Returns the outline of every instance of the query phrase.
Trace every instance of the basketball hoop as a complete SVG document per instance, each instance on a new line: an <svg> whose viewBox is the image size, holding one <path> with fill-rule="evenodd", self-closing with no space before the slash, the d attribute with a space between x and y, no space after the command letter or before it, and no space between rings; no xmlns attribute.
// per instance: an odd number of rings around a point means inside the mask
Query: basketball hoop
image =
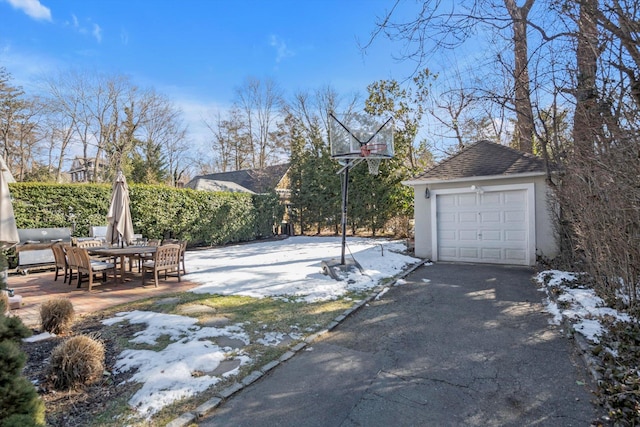
<svg viewBox="0 0 640 427"><path fill-rule="evenodd" d="M387 152L387 144L380 144L382 143L375 144L369 143L361 146L361 156L365 158L367 162L369 174L374 175L378 175L379 171L379 166L381 161L385 156L382 154Z"/></svg>
<svg viewBox="0 0 640 427"><path fill-rule="evenodd" d="M362 157L368 157L372 154L376 155L386 153L387 149L387 144L380 143L376 144L369 143L362 145L360 149Z"/></svg>
<svg viewBox="0 0 640 427"><path fill-rule="evenodd" d="M343 167L336 173L342 175L342 216L341 220L342 236L342 244L341 265L345 266L348 191L349 170L366 159L368 166L368 170L371 175L378 175L380 163L384 159L391 159L394 155L393 126L393 118L389 117L384 123L377 122L376 118L366 114L361 114L352 112L341 115L341 120L330 111L329 130L330 151L332 159L337 160Z"/></svg>

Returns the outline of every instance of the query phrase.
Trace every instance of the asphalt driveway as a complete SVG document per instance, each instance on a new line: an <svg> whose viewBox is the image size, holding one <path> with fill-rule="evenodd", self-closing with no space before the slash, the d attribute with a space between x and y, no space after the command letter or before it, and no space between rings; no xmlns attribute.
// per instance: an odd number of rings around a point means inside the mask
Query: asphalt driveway
<svg viewBox="0 0 640 427"><path fill-rule="evenodd" d="M437 264L418 268L408 276L405 284L396 286L349 317L336 328L258 381L235 395L199 422L200 426L525 426L587 426L598 416L589 387L590 380L570 340L559 327L551 325L541 303L543 296L531 281L533 269L480 265Z"/></svg>

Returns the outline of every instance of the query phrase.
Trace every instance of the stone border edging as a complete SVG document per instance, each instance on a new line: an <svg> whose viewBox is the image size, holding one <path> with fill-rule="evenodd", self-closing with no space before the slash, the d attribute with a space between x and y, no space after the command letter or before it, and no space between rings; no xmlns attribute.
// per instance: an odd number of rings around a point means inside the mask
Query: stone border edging
<svg viewBox="0 0 640 427"><path fill-rule="evenodd" d="M240 381L233 384L217 393L216 395L199 406L193 411L184 413L177 418L167 424L166 427L185 427L194 422L204 417L221 405L222 403L237 393L263 377L266 374L294 356L320 337L331 331L347 318L377 297L382 292L384 288L394 286L398 280L402 279L407 276L420 267L426 264L430 260L422 260L412 265L407 269L403 271L396 276L386 285L376 285L367 297L357 302L350 308L346 310L331 321L327 327L308 336L302 341L283 354L279 359L270 362L263 366L257 370L252 372Z"/></svg>

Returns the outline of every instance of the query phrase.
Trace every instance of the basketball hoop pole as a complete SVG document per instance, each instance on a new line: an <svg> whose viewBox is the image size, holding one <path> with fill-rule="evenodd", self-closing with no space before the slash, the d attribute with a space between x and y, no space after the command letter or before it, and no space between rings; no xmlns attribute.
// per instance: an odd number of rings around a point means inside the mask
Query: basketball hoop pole
<svg viewBox="0 0 640 427"><path fill-rule="evenodd" d="M341 265L345 265L346 236L347 216L348 189L349 171L352 160L347 158L346 162L347 162L343 170L342 195L342 211L341 224L342 238Z"/></svg>

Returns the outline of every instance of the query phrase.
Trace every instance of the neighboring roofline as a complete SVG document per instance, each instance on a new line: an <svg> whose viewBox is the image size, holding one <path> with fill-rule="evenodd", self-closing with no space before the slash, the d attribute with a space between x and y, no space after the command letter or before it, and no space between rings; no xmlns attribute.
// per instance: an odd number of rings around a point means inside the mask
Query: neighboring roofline
<svg viewBox="0 0 640 427"><path fill-rule="evenodd" d="M196 190L206 191L231 192L239 192L253 194L257 194L257 193L233 181L218 180L205 178L199 178L195 178L188 182L190 183L193 182L195 187L197 187L199 182L210 183L219 187L226 187L228 190L221 189L199 188L187 187Z"/></svg>
<svg viewBox="0 0 640 427"><path fill-rule="evenodd" d="M466 177L447 179L432 179L412 180L402 181L402 185L411 186L437 184L444 183L467 182L473 181L501 179L516 178L524 177L545 176L547 172L542 171L540 172L531 172L511 174L491 175Z"/></svg>

